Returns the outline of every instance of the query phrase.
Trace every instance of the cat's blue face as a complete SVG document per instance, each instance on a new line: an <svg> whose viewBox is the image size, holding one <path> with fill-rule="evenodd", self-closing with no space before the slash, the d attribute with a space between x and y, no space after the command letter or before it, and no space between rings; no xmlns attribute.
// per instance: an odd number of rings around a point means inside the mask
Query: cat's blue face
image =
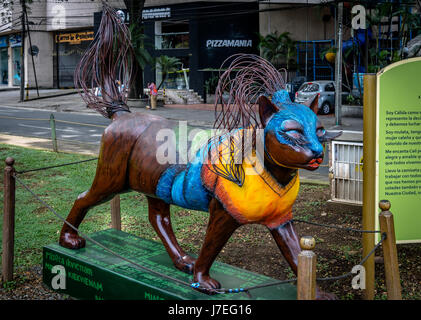
<svg viewBox="0 0 421 320"><path fill-rule="evenodd" d="M314 112L308 107L304 105L291 102L288 97L283 94L284 91L279 94L275 93L272 97L272 101L266 98L259 100L260 108L272 109L272 112L266 113L265 134L265 150L267 158L278 165L291 168L302 168L310 170L316 170L323 161L324 152L322 143L329 138L325 130ZM261 117L265 115L262 110Z"/></svg>

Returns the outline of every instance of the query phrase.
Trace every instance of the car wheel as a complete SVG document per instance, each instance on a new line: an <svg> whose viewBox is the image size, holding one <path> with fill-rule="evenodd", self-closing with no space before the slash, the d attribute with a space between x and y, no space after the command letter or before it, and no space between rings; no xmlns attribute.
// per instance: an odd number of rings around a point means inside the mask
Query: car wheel
<svg viewBox="0 0 421 320"><path fill-rule="evenodd" d="M331 112L331 108L329 103L328 102L324 102L321 107L319 111L320 111L321 114L326 115L330 113Z"/></svg>

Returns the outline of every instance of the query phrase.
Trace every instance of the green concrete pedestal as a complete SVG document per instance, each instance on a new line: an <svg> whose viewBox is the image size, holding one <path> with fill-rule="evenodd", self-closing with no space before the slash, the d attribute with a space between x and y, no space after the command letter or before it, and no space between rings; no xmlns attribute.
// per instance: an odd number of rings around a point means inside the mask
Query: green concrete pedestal
<svg viewBox="0 0 421 320"><path fill-rule="evenodd" d="M84 299L169 300L238 300L251 299L245 293L221 294L210 296L196 291L191 288L147 272L140 270L131 264L109 253L103 249L87 241L86 247L78 250L70 250L54 244L43 247L43 282L52 289L52 280L58 273L52 273L53 266L58 265L64 266L66 274L65 289L56 289L57 292L67 294L78 299ZM190 283L192 282L192 276L175 269L162 244L157 242L146 240L115 229L109 229L89 235L95 240L124 257L153 270ZM277 280L222 263L216 261L211 268L211 276L218 280L224 288L235 288L246 287L273 282ZM250 291L252 299L279 300L296 300L296 286L289 284L284 284Z"/></svg>

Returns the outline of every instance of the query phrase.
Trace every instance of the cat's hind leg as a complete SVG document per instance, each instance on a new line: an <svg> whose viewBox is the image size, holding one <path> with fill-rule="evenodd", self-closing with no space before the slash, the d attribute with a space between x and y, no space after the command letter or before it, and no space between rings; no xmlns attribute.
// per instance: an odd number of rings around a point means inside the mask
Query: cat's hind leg
<svg viewBox="0 0 421 320"><path fill-rule="evenodd" d="M179 244L173 231L170 216L170 205L166 203L162 200L157 198L147 197L149 210L149 220L155 230L163 243L176 268L189 274L192 274L195 262L195 259L186 254Z"/></svg>

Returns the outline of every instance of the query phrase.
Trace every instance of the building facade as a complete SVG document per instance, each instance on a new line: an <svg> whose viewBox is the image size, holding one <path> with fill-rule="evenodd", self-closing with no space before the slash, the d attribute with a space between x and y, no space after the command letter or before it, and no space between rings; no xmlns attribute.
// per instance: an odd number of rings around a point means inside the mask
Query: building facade
<svg viewBox="0 0 421 320"><path fill-rule="evenodd" d="M311 40L320 41L313 46L329 45L335 35L335 22L334 14L328 6L318 8L305 6L321 2L316 0L280 1L212 1L146 0L142 18L146 39L145 44L152 57L166 56L175 57L181 61L180 70L169 74L163 86L167 88L192 89L199 93L204 94L206 81L217 75L217 71L227 57L236 53L258 53L258 35L288 31L293 39L304 43L302 51L297 53L297 60L309 59L309 54L313 54L314 50L307 42ZM47 87L66 88L73 87L73 74L76 65L85 51L93 40L95 29L99 24L102 5L100 0L87 1L83 3L79 0L33 0L27 7L27 21L24 45L25 86L35 87L35 73L39 87ZM4 86L20 86L21 54L21 19L22 9L18 1L2 0L7 4L0 11L1 22L0 33L0 83ZM145 85L149 82L161 83L162 73L158 65L145 66L144 75ZM118 9L125 10L124 1L110 0L109 4ZM300 63L306 67L301 72L315 73L316 69L311 65Z"/></svg>
<svg viewBox="0 0 421 320"><path fill-rule="evenodd" d="M233 53L246 52L257 53L257 35L259 30L258 1L176 1L146 1L142 16L150 54L154 57L165 55L178 58L182 62L179 72L169 75L165 85L169 88L191 88L202 93L204 81L212 75L211 69L217 69L226 58ZM99 23L98 16L102 9L102 1L94 0L83 3L79 0L33 0L27 7L27 18L25 26L24 52L21 52L22 10L20 3L16 1L8 3L0 10L2 21L0 25L0 78L2 86L20 86L21 73L21 54L24 54L25 86L35 87L35 74L39 87L52 88L64 88L73 87L73 74L76 65L85 51L93 40L95 27ZM156 66L146 66L145 71L145 82L159 82L163 74ZM125 10L124 1L110 0L109 4L117 9Z"/></svg>
<svg viewBox="0 0 421 320"><path fill-rule="evenodd" d="M236 53L258 53L258 35L288 32L293 40L298 41L295 55L297 74L306 76L308 80L323 79L333 79L333 66L320 59L320 53L326 48L335 46L336 26L336 6L330 1L311 0L231 1L214 1L146 0L142 20L146 37L145 46L151 55L156 58L164 55L178 58L181 62L179 70L168 75L162 87L171 88L191 89L203 94L206 81L217 75L217 71L227 57ZM75 67L84 52L92 41L99 22L102 5L102 0L33 0L27 7L27 28L24 41L25 49L24 55L25 85L35 88L35 72L40 87L55 87L62 88L73 87L73 75ZM0 10L0 86L16 86L20 84L22 29L21 19L22 9L19 1L3 0L4 5ZM145 85L149 82L161 83L162 73L158 65L145 66L144 75ZM109 4L118 9L125 10L124 1L108 0ZM350 28L344 28L344 40L349 39Z"/></svg>
<svg viewBox="0 0 421 320"><path fill-rule="evenodd" d="M336 28L336 16L335 7L329 1L311 0L298 0L294 1L280 0L271 0L269 1L259 1L259 8L260 22L259 31L263 36L273 33L281 34L285 32L289 32L290 37L297 42L295 57L294 75L299 76L303 76L308 80L334 80L334 65L330 64L321 57L320 53L329 48L335 46Z"/></svg>
<svg viewBox="0 0 421 320"><path fill-rule="evenodd" d="M223 62L230 56L237 53L257 53L259 25L258 6L257 2L220 2L216 4L211 2L193 2L191 3L175 4L156 7L148 7L144 12L143 19L145 36L151 41L145 45L152 57L158 58L163 55L178 58L181 63L180 70L168 75L163 87L174 89L192 89L203 96L205 89L205 81L216 75ZM162 73L158 65L152 66L147 66L144 71L145 82L155 82L159 85L162 79Z"/></svg>
<svg viewBox="0 0 421 320"><path fill-rule="evenodd" d="M82 55L93 39L94 12L100 11L102 7L101 1L97 0L82 2L78 0L34 0L26 5L24 46L25 50L21 53L22 43L22 15L23 11L20 1L3 0L3 6L0 10L0 67L1 85L11 87L20 85L21 71L21 55L24 55L25 86L35 87L35 75L39 87L49 88L56 87L60 88L73 87L73 74L74 68ZM118 6L125 6L123 1L111 1Z"/></svg>

